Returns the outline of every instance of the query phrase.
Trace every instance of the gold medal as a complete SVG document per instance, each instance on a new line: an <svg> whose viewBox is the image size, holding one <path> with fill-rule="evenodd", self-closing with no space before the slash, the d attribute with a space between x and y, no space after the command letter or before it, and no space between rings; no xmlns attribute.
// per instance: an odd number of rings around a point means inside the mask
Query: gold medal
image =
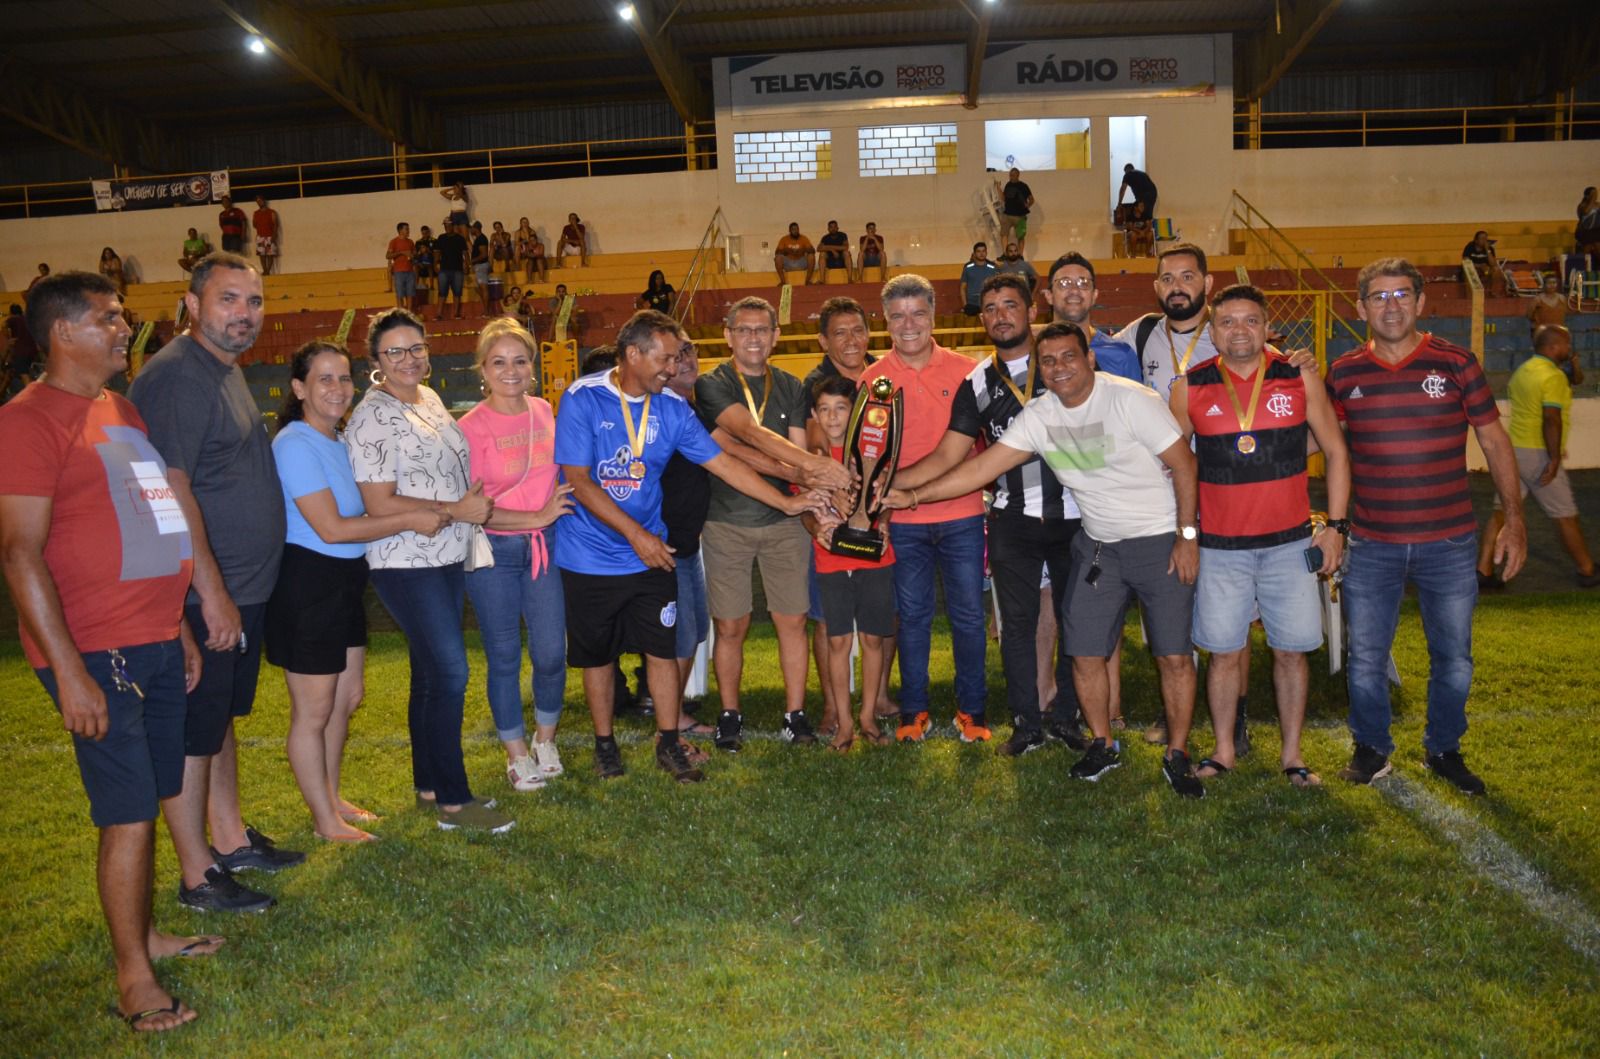
<svg viewBox="0 0 1600 1059"><path fill-rule="evenodd" d="M646 474L646 466L644 462L639 459L632 460L628 467L628 473L630 477L636 480L642 480Z"/></svg>
<svg viewBox="0 0 1600 1059"><path fill-rule="evenodd" d="M1236 448L1242 454L1248 455L1254 452L1257 448L1257 444L1253 435L1246 433L1241 433L1236 440Z"/></svg>
<svg viewBox="0 0 1600 1059"><path fill-rule="evenodd" d="M644 477L646 468L641 458L643 454L651 399L651 395L646 393L641 418L636 430L627 396L623 391L620 384L620 369L613 369L612 380L618 392L623 416L629 439L630 449L634 458L629 464L628 471L631 478L638 480Z"/></svg>
<svg viewBox="0 0 1600 1059"><path fill-rule="evenodd" d="M1248 408L1242 405L1232 380L1232 375L1225 362L1225 358L1218 357L1218 366L1224 386L1236 415L1241 432L1236 441L1236 448L1242 454L1248 455L1256 451L1257 443L1250 431L1269 364L1268 358L1264 354L1259 357Z"/></svg>
<svg viewBox="0 0 1600 1059"><path fill-rule="evenodd" d="M1020 405L1026 405L1034 393L1037 370L1037 356L1030 352L1028 372L1026 382L1026 390L1019 390L1003 360L996 356L996 366L1004 383L1016 398Z"/></svg>

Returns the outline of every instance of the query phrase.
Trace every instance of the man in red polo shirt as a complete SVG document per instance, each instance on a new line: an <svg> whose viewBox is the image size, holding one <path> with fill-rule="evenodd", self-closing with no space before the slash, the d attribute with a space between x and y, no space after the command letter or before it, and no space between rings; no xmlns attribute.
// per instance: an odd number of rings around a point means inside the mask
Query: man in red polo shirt
<svg viewBox="0 0 1600 1059"><path fill-rule="evenodd" d="M982 492L974 491L956 498L917 506L895 513L892 532L896 556L894 581L900 619L899 654L901 722L896 737L902 741L920 741L930 729L928 666L935 601L934 574L942 579L955 666L956 730L963 742L989 740L991 731L985 725L987 635L982 598L984 541ZM887 376L904 394L905 417L898 467L908 467L932 453L944 437L955 398L975 363L938 345L932 337L935 296L932 284L922 276L904 273L886 283L881 294L893 351L862 372L862 386Z"/></svg>

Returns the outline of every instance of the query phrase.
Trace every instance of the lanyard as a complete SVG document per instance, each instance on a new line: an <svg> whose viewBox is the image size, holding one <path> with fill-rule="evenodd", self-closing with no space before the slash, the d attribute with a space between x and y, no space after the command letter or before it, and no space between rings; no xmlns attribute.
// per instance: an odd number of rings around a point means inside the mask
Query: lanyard
<svg viewBox="0 0 1600 1059"><path fill-rule="evenodd" d="M1246 432L1250 430L1257 407L1267 369L1267 360L1264 355L1259 360L1248 408L1242 406L1232 379L1232 375L1227 366L1219 361L1219 366L1226 391L1236 415L1241 431Z"/></svg>
<svg viewBox="0 0 1600 1059"><path fill-rule="evenodd" d="M651 398L649 392L645 395L644 406L638 427L636 429L627 395L623 392L620 382L620 369L613 369L612 377L617 389L634 462L630 467L630 474L635 466L641 472L632 476L637 478L643 476L643 469L640 459L644 453L645 431L647 425Z"/></svg>
<svg viewBox="0 0 1600 1059"><path fill-rule="evenodd" d="M759 427L763 424L763 417L772 393L773 372L769 364L766 372L764 384L764 394L759 408L754 400L752 392L744 375L735 364L733 368L742 388L745 400Z"/></svg>
<svg viewBox="0 0 1600 1059"><path fill-rule="evenodd" d="M1209 308L1205 308L1202 312L1199 324L1194 330L1186 351L1181 361L1177 358L1176 347L1176 341L1170 325L1170 319L1164 319L1163 324L1171 352L1175 375L1181 375L1185 374L1194 351L1209 319Z"/></svg>

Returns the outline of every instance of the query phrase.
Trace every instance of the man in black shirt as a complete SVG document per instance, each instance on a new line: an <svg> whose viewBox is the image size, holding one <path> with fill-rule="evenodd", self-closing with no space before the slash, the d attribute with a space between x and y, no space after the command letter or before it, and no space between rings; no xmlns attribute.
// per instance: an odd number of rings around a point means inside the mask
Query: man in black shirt
<svg viewBox="0 0 1600 1059"><path fill-rule="evenodd" d="M849 235L840 231L837 220L830 220L827 224L827 232L818 242L824 258L824 265L822 279L826 283L828 270L838 269L845 270L847 280L851 271L851 249Z"/></svg>
<svg viewBox="0 0 1600 1059"><path fill-rule="evenodd" d="M436 319L443 320L446 300L453 292L456 306L455 317L462 318L462 298L468 250L464 226L452 226L447 224L441 230L441 234L434 240L433 249L438 271L439 309Z"/></svg>
<svg viewBox="0 0 1600 1059"><path fill-rule="evenodd" d="M699 645L708 638L710 625L700 540L710 505L710 476L706 469L675 452L662 476L662 518L666 525L666 541L673 550L678 587L676 637L676 656L680 680L680 695L686 689ZM698 375L698 352L686 332L680 331L677 369L667 386L680 396L692 402L694 385ZM681 734L710 735L716 730L697 721L690 706L698 708L698 701L684 701L679 726ZM692 760L704 754L686 746Z"/></svg>
<svg viewBox="0 0 1600 1059"><path fill-rule="evenodd" d="M1014 233L1019 254L1025 253L1029 211L1034 203L1034 198L1028 185L1020 179L1020 171L1016 168L1011 168L1008 181L1002 188L1003 210L1000 238L1002 245L1010 233Z"/></svg>
<svg viewBox="0 0 1600 1059"><path fill-rule="evenodd" d="M1137 169L1130 163L1124 166L1124 176L1118 192L1117 203L1120 206L1126 193L1132 190L1135 203L1144 203L1144 218L1154 218L1158 192L1156 186L1147 173Z"/></svg>

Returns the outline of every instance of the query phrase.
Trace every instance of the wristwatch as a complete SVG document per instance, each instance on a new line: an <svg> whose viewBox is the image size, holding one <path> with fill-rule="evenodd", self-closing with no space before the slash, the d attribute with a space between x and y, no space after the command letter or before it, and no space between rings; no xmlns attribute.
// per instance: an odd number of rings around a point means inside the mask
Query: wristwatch
<svg viewBox="0 0 1600 1059"><path fill-rule="evenodd" d="M1178 533L1183 540L1192 541L1197 538L1197 528L1193 525L1188 525L1184 526L1179 526Z"/></svg>
<svg viewBox="0 0 1600 1059"><path fill-rule="evenodd" d="M1348 517L1343 519L1329 519L1326 523L1326 527L1334 530L1347 538L1349 537L1351 525Z"/></svg>

